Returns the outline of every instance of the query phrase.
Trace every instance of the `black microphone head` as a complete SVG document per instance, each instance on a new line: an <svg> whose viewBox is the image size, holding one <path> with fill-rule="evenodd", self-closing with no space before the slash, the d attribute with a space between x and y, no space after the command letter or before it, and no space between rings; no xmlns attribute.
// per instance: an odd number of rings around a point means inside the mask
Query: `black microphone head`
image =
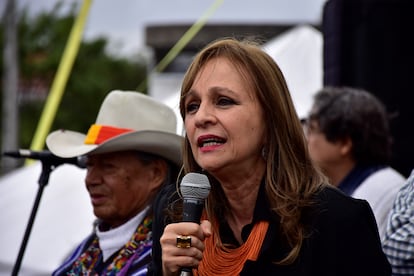
<svg viewBox="0 0 414 276"><path fill-rule="evenodd" d="M87 157L84 155L76 157L75 156L76 160L76 164L74 164L80 168L85 168L87 167L86 163L87 165Z"/></svg>
<svg viewBox="0 0 414 276"><path fill-rule="evenodd" d="M18 152L14 151L7 151L5 152L4 152L1 154L5 156L17 158L21 156L20 155Z"/></svg>
<svg viewBox="0 0 414 276"><path fill-rule="evenodd" d="M210 191L210 183L206 175L198 173L187 173L183 178L180 185L180 190L183 197L184 198L193 198L203 200L207 197Z"/></svg>

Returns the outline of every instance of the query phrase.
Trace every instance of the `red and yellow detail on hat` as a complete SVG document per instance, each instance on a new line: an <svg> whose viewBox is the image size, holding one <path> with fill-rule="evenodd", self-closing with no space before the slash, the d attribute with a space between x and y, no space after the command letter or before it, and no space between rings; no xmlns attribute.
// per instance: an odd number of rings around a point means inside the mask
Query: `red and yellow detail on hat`
<svg viewBox="0 0 414 276"><path fill-rule="evenodd" d="M102 143L107 140L124 133L130 132L134 131L132 129L120 128L108 126L93 124L88 131L87 135L84 142L86 144L93 144L98 145Z"/></svg>

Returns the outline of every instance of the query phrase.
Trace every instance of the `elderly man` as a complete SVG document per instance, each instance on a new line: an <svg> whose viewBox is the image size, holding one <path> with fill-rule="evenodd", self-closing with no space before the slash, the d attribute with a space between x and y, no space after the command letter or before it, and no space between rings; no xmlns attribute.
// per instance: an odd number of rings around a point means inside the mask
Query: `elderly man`
<svg viewBox="0 0 414 276"><path fill-rule="evenodd" d="M49 134L46 141L49 150L55 155L66 158L85 155L87 172L85 182L97 220L93 232L82 242L62 265L54 271L53 275L145 275L151 258L152 239L151 235L152 217L152 202L162 186L175 183L181 163L181 147L182 137L176 134L176 117L173 110L167 106L139 92L125 91L111 91L102 104L96 121L90 128L87 134L66 130L58 130Z"/></svg>

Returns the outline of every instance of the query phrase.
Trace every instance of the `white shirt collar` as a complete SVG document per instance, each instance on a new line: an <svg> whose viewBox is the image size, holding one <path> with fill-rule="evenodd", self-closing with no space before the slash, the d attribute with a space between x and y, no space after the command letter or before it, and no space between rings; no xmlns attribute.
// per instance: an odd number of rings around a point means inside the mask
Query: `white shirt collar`
<svg viewBox="0 0 414 276"><path fill-rule="evenodd" d="M100 231L98 226L96 226L96 234L99 240L99 244L103 254L103 261L105 261L126 244L130 240L138 225L142 222L146 215L150 206L147 206L144 210L139 213L124 224L117 227L104 232Z"/></svg>

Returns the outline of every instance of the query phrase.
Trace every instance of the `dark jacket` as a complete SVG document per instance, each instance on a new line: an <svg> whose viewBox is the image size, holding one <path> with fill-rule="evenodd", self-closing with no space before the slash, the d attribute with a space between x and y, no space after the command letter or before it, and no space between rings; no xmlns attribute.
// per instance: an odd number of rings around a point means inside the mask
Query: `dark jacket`
<svg viewBox="0 0 414 276"><path fill-rule="evenodd" d="M288 248L280 238L279 219L268 212L269 228L257 261L247 261L240 275L255 275L300 276L310 275L317 276L380 276L391 275L391 268L382 250L376 222L371 209L366 201L352 198L344 194L334 187L327 187L315 197L317 204L304 212L303 221L308 227L310 235L304 240L300 255L292 265L278 265L273 262L286 255ZM161 216L154 218L157 222L153 227L153 261L149 270L149 275L161 275L161 248L158 240L162 234L165 221ZM163 193L156 203L159 215L163 205L167 200L167 195L171 191ZM264 195L259 193L259 199L263 199ZM257 200L261 203L266 200Z"/></svg>

